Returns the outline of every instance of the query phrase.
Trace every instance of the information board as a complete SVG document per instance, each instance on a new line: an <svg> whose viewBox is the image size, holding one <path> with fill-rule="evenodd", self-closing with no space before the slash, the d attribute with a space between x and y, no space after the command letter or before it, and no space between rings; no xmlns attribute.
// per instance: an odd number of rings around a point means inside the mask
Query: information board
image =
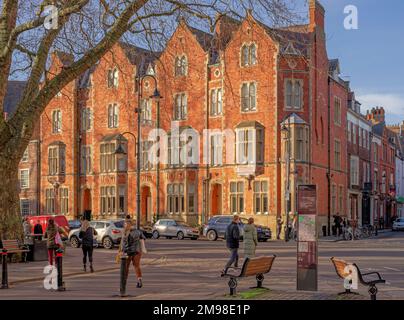
<svg viewBox="0 0 404 320"><path fill-rule="evenodd" d="M317 281L318 250L317 245L317 230L316 226L317 212L317 191L315 185L302 185L298 187L297 202L298 223L297 250L297 290L312 291L317 291L318 286Z"/></svg>

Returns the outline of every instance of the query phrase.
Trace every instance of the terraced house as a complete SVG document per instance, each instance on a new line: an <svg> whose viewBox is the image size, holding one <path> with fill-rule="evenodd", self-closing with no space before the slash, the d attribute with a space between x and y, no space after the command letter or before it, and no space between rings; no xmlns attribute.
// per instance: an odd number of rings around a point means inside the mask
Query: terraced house
<svg viewBox="0 0 404 320"><path fill-rule="evenodd" d="M347 116L350 84L340 79L339 60L329 60L326 47L325 10L318 1L310 0L308 24L274 29L257 20L248 12L242 22L225 16L220 19L213 34L196 29L182 20L163 51L156 53L121 42L88 71L61 91L49 104L41 117L40 130L41 152L41 212L63 214L72 218L80 216L85 210L91 210L93 218L116 217L136 213L136 169L137 111L141 112L141 210L143 222L166 216L198 224L206 222L213 214L238 214L255 217L257 222L276 229L276 218L296 211L296 191L299 184L316 184L318 192L318 230L330 229L333 214L348 215L348 192ZM154 129L164 129L159 138L162 152L168 154L166 162L157 164L150 161L156 136L152 134ZM72 57L62 52L54 52L51 68L66 68L72 61ZM155 89L154 76L162 98L159 102L151 98ZM199 141L198 148L187 148L191 141ZM124 148L125 155L115 153L117 147Z"/></svg>

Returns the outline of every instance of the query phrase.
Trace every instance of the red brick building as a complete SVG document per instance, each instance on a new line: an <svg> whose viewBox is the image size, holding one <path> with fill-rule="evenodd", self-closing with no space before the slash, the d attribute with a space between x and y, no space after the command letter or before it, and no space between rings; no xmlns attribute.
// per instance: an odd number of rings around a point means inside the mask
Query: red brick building
<svg viewBox="0 0 404 320"><path fill-rule="evenodd" d="M367 119L372 122L373 144L373 170L373 189L374 193L373 212L374 220L379 221L382 219L385 227L391 226L392 218L396 216L397 209L396 196L396 184L395 179L396 171L396 136L395 132L388 128L385 121L385 111L383 107L377 107L367 112Z"/></svg>
<svg viewBox="0 0 404 320"><path fill-rule="evenodd" d="M91 209L94 218L115 217L136 213L136 163L135 159L136 109L140 105L142 118L141 209L143 221L151 221L158 216L169 216L195 223L205 223L211 215L236 213L255 217L257 222L270 226L275 230L276 218L296 211L296 189L299 184L316 184L318 192L318 227L330 226L333 214L347 215L347 139L346 131L349 85L339 78L339 63L327 57L324 24L325 9L317 1L311 0L308 24L281 29L271 29L248 13L243 22L226 17L220 20L214 33L210 34L189 26L182 20L162 53L155 54L120 42L92 68L61 91L48 105L41 118L41 212L66 214L72 219ZM158 125L170 138L160 137L163 151L169 151L168 163L156 165L146 161L152 144L149 134ZM161 96L160 116L157 120L156 102L149 98L155 89L153 79L147 76L142 83L142 96L139 102L137 75L156 75ZM57 51L53 56L52 68L68 67L72 57ZM190 158L193 163L182 163L180 149L194 139L201 141L197 149L185 149L185 158ZM124 158L114 153L120 143L128 154ZM198 135L192 136L190 128ZM205 136L207 144L201 143Z"/></svg>

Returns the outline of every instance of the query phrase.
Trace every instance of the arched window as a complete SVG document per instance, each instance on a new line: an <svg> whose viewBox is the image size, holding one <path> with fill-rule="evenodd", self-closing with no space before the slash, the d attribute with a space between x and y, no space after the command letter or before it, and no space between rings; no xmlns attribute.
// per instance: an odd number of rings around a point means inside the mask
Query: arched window
<svg viewBox="0 0 404 320"><path fill-rule="evenodd" d="M181 59L181 75L185 76L187 73L187 60L186 56L183 56Z"/></svg>
<svg viewBox="0 0 404 320"><path fill-rule="evenodd" d="M249 50L247 46L245 44L242 48L241 57L241 64L242 66L246 66L248 65L249 57Z"/></svg>
<svg viewBox="0 0 404 320"><path fill-rule="evenodd" d="M187 75L187 58L185 55L181 57L176 57L175 62L175 76L183 76Z"/></svg>
<svg viewBox="0 0 404 320"><path fill-rule="evenodd" d="M250 47L250 65L255 65L257 62L257 57L256 52L257 54L256 45L254 44L253 43Z"/></svg>
<svg viewBox="0 0 404 320"><path fill-rule="evenodd" d="M250 105L249 109L252 110L256 110L256 87L255 83L251 83L249 89L249 95Z"/></svg>
<svg viewBox="0 0 404 320"><path fill-rule="evenodd" d="M119 70L115 69L113 71L113 86L115 89L118 85L118 71Z"/></svg>

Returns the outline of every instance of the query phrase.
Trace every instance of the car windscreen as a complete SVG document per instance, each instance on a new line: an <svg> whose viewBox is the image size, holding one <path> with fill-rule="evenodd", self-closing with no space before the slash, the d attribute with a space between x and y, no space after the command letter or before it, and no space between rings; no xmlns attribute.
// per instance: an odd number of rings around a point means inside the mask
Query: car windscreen
<svg viewBox="0 0 404 320"><path fill-rule="evenodd" d="M120 228L124 228L124 221L116 221L118 222L114 222L115 227Z"/></svg>

